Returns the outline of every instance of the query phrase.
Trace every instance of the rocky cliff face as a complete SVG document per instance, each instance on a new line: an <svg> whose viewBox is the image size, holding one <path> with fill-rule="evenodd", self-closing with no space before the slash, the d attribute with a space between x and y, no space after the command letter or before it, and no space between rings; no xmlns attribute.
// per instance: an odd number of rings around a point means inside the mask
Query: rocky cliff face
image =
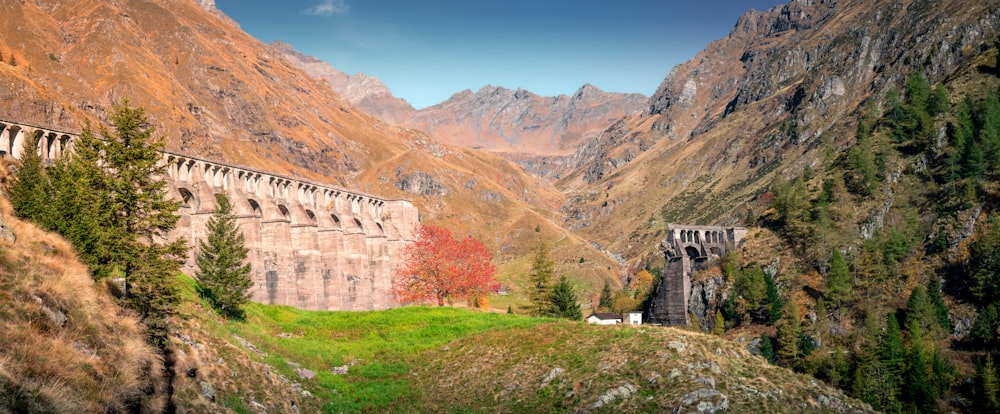
<svg viewBox="0 0 1000 414"><path fill-rule="evenodd" d="M500 153L539 176L557 177L568 172L564 159L580 145L593 139L602 131L621 117L638 112L645 107L646 97L639 94L607 93L591 85L584 85L571 96L542 97L523 89L512 90L501 87L488 86L474 92L468 90L457 93L443 103L419 111L404 122L406 126L427 131L436 138L448 143Z"/></svg>
<svg viewBox="0 0 1000 414"><path fill-rule="evenodd" d="M566 158L579 146L591 140L621 117L642 111L647 105L647 98L640 94L607 93L591 85L584 85L571 96L542 97L524 89L511 90L503 87L487 86L475 92L468 90L458 92L444 102L417 111L404 100L395 97L379 79L360 73L350 76L314 57L302 54L286 43L276 42L271 45L289 62L314 77L326 81L334 91L357 108L388 123L421 130L444 143L499 153L505 158L514 161L537 176L557 177L569 171L572 164Z"/></svg>
<svg viewBox="0 0 1000 414"><path fill-rule="evenodd" d="M271 44L279 54L295 66L312 76L327 82L334 92L358 109L366 113L374 116L390 124L399 125L417 111L408 102L392 95L390 91L380 79L361 73L351 76L336 69L332 66L312 56L307 56L296 50L290 45L283 42L277 41Z"/></svg>
<svg viewBox="0 0 1000 414"><path fill-rule="evenodd" d="M887 89L900 87L910 72L920 71L933 82L976 58L980 45L995 40L1000 14L1000 2L944 1L816 1L800 0L763 12L751 11L741 17L728 36L710 44L693 59L674 68L663 81L643 113L623 118L595 140L581 147L571 158L577 169L558 184L576 200L567 211L568 224L635 256L653 242L667 222L725 223L778 175L793 174L816 160L823 140L835 151L850 145L860 108L868 102L878 107Z"/></svg>

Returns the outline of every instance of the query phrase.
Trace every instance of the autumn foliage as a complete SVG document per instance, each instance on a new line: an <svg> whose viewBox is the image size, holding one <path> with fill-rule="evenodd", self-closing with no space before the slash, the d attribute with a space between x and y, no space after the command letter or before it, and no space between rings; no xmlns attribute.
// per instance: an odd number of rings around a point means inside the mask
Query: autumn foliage
<svg viewBox="0 0 1000 414"><path fill-rule="evenodd" d="M495 277L496 270L492 263L492 256L485 246L477 239L470 237L457 240L448 229L432 225L423 225L418 229L417 240L404 250L405 260L403 267L393 284L393 291L400 303L415 303L431 301L439 306L459 300L465 300L471 303L478 303L500 287Z"/></svg>

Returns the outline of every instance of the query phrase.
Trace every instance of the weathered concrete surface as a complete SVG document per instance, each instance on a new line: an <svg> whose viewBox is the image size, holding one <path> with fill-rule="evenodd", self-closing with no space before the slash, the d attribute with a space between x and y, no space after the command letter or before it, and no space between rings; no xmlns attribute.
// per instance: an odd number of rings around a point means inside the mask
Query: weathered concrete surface
<svg viewBox="0 0 1000 414"><path fill-rule="evenodd" d="M654 297L650 317L651 322L669 325L689 325L690 320L687 308L691 293L691 276L698 270L740 243L747 232L746 228L738 227L680 225L669 224L666 238L660 244L665 256L662 277Z"/></svg>
<svg viewBox="0 0 1000 414"><path fill-rule="evenodd" d="M225 193L231 201L248 248L254 284L251 290L251 299L261 303L280 304L315 310L357 310L380 309L396 306L391 290L393 273L401 263L402 251L413 239L418 217L417 209L408 200L389 200L362 193L173 152L163 152L162 161L167 167L167 181L169 194L182 202L178 227L169 235L169 239L186 238L192 247L205 237L207 221L216 207L215 193ZM37 139L40 154L46 159L53 159L71 148L77 134L0 120L0 157L20 158L27 139ZM191 248L183 269L193 275L195 249Z"/></svg>

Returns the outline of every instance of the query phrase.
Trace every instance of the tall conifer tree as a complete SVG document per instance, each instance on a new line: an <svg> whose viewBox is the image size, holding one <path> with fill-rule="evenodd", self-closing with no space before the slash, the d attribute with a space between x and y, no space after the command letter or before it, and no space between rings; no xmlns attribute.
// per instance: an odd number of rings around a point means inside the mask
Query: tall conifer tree
<svg viewBox="0 0 1000 414"><path fill-rule="evenodd" d="M224 316L239 318L243 316L242 306L248 301L247 293L253 283L250 277L251 267L247 260L248 250L245 246L243 234L239 228L228 197L223 194L216 194L217 207L206 226L207 234L206 239L199 241L199 249L195 259L198 269L196 275L202 287L202 293Z"/></svg>

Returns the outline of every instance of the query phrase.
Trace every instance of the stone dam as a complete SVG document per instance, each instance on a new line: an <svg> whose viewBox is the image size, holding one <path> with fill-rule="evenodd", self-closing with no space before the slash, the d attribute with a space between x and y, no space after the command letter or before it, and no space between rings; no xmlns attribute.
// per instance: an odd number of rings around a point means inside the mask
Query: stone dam
<svg viewBox="0 0 1000 414"><path fill-rule="evenodd" d="M256 302L285 305L314 310L362 310L381 309L398 306L391 292L394 271L401 265L403 249L413 241L415 227L418 223L418 212L410 201L386 199L363 193L165 150L161 162L166 168L169 195L182 202L178 227L168 236L172 239L185 237L192 247L184 267L185 273L194 274L194 256L198 240L204 239L207 222L216 206L215 193L224 193L230 199L246 241L252 272L251 298ZM0 158L19 159L28 139L36 140L39 153L45 160L52 160L70 150L78 134L0 119Z"/></svg>

